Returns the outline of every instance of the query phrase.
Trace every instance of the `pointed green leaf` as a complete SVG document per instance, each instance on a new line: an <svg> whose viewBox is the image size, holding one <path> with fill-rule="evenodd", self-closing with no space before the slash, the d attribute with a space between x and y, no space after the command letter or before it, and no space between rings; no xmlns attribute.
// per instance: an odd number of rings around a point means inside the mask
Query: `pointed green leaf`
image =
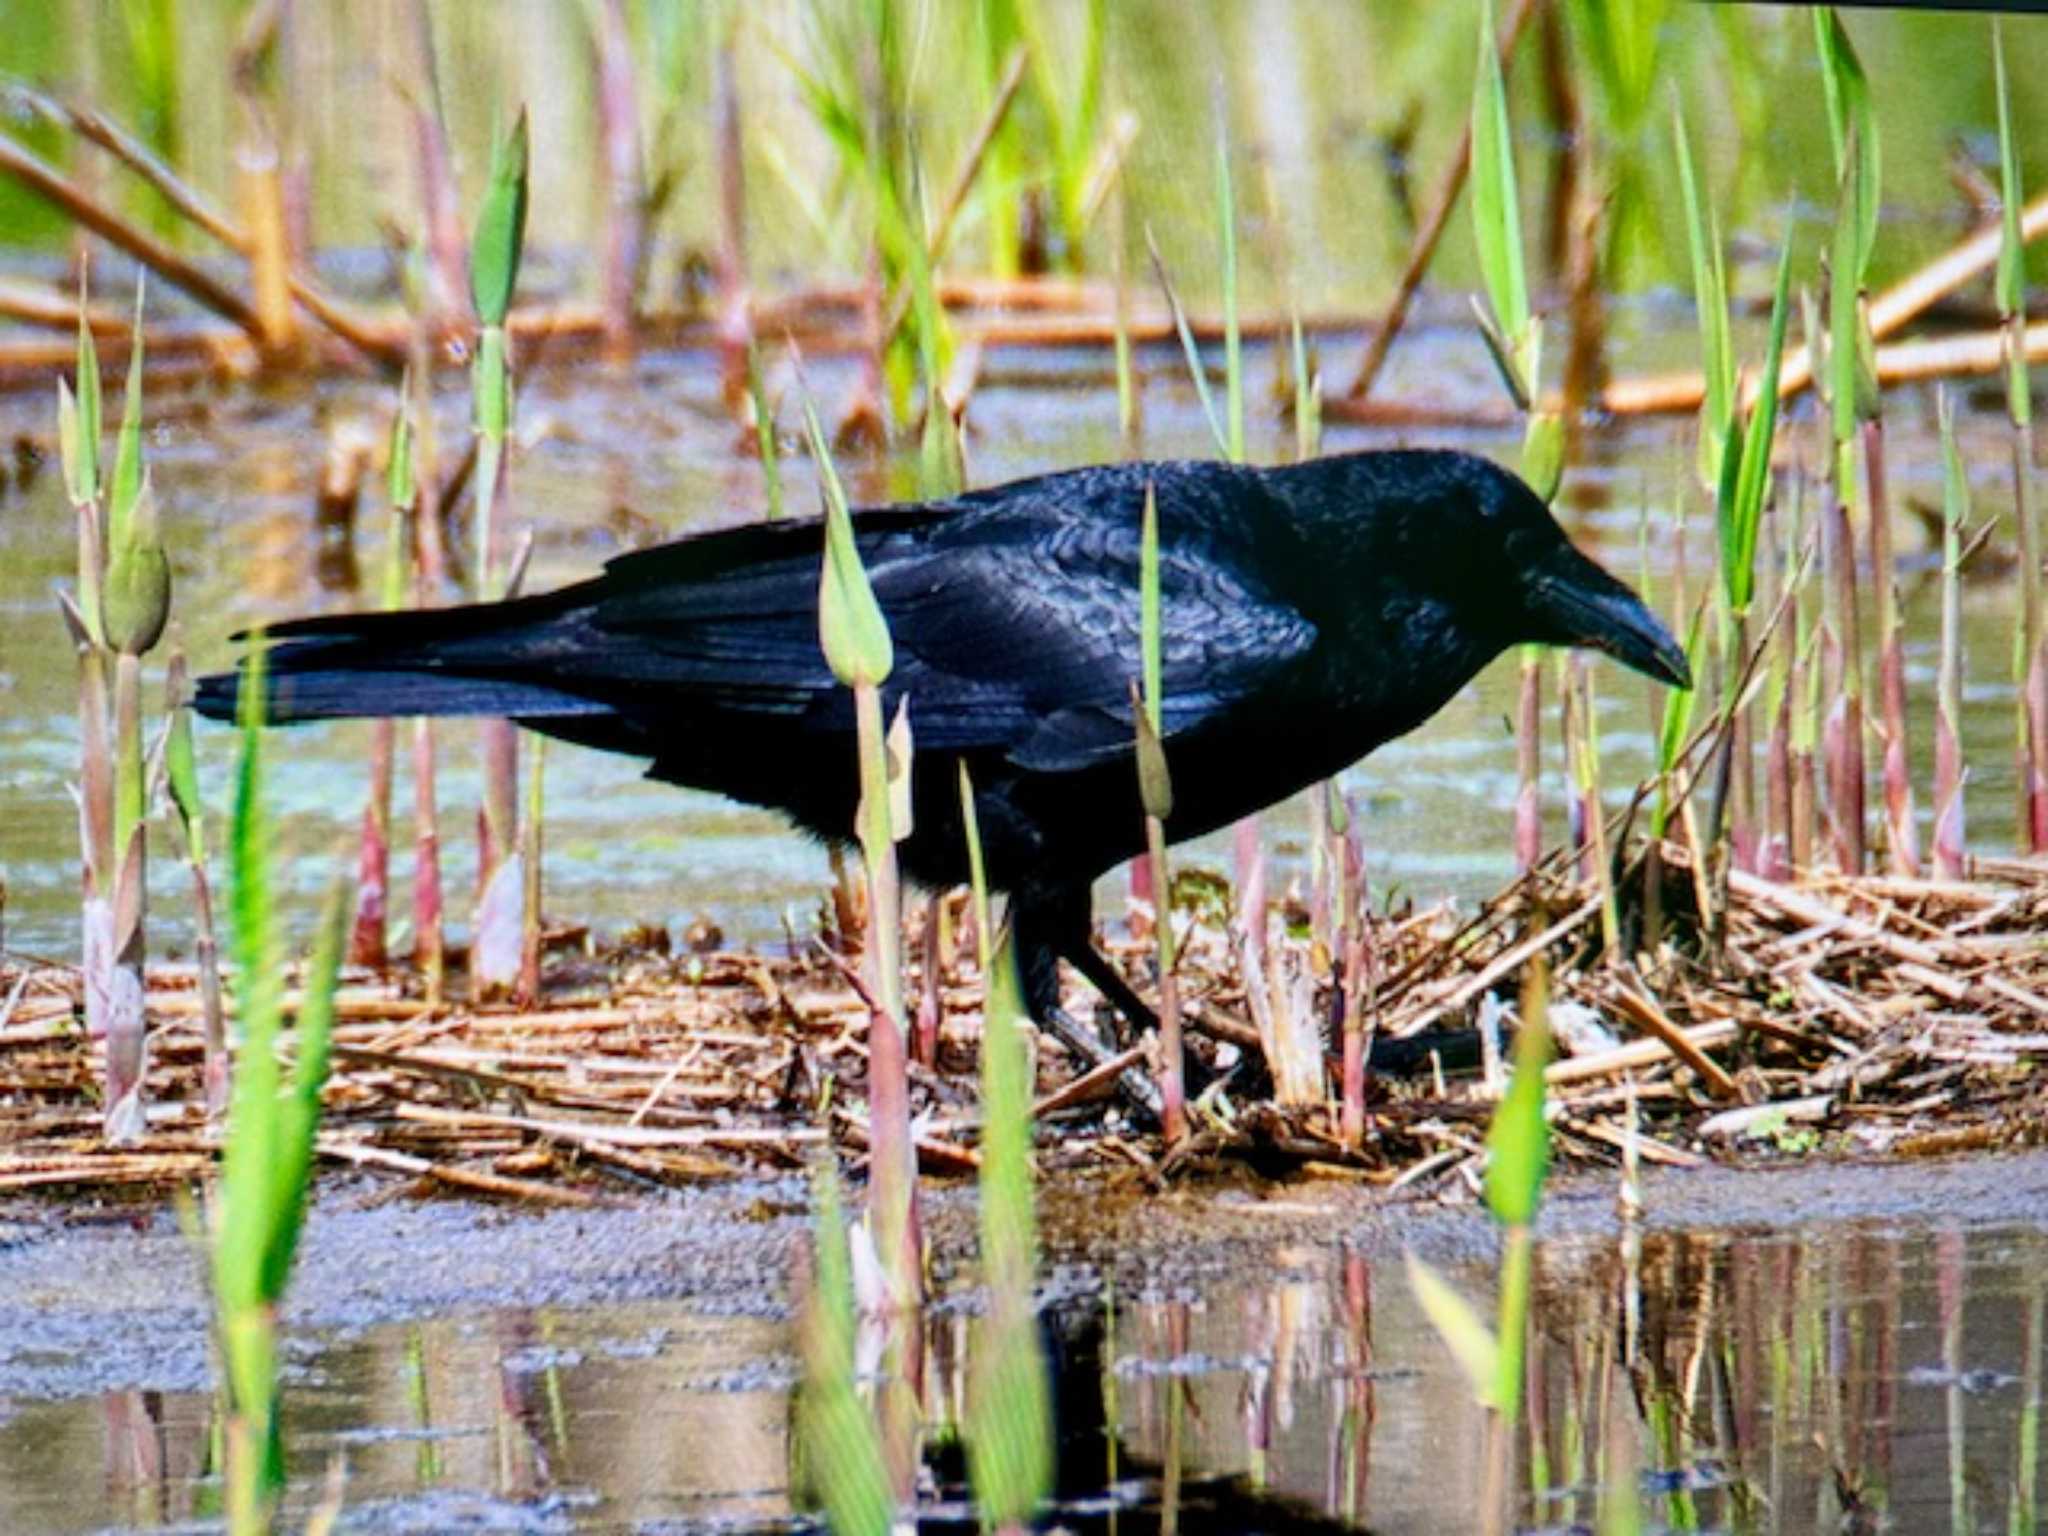
<svg viewBox="0 0 2048 1536"><path fill-rule="evenodd" d="M1530 415L1526 424L1521 458L1522 476L1545 505L1553 501L1559 488L1565 465L1565 436L1563 416L1551 411L1540 411Z"/></svg>
<svg viewBox="0 0 2048 1536"><path fill-rule="evenodd" d="M1515 167L1505 88L1498 55L1492 2L1482 5L1478 69L1471 118L1471 164L1472 212L1485 288L1499 327L1511 346L1519 348L1531 319L1525 272Z"/></svg>
<svg viewBox="0 0 2048 1536"><path fill-rule="evenodd" d="M522 108L511 132L494 144L487 186L473 242L471 272L473 297L480 323L487 327L502 327L516 289L527 215L529 140L527 115Z"/></svg>
<svg viewBox="0 0 2048 1536"><path fill-rule="evenodd" d="M806 393L803 404L807 436L819 473L825 501L825 546L819 603L819 629L822 648L835 677L845 686L879 686L893 669L893 648L887 625L861 560L846 497L813 403Z"/></svg>
<svg viewBox="0 0 2048 1536"><path fill-rule="evenodd" d="M1846 203L1850 220L1849 265L1846 270L1850 287L1860 289L1874 245L1879 206L1880 154L1874 107L1869 82L1839 15L1833 7L1820 7L1813 14L1836 170L1849 183Z"/></svg>
<svg viewBox="0 0 2048 1536"><path fill-rule="evenodd" d="M131 345L122 416L117 436L109 502L108 525L108 548L115 558L131 538L131 524L142 487L141 416L143 385L144 347L142 310L144 296L142 278L138 275Z"/></svg>
<svg viewBox="0 0 2048 1536"><path fill-rule="evenodd" d="M1702 465L1717 465L1723 440L1732 427L1736 405L1736 373L1728 310L1724 257L1717 223L1700 191L1688 131L1678 98L1674 92L1673 115L1679 174L1685 210L1706 390L1703 412Z"/></svg>
<svg viewBox="0 0 2048 1536"><path fill-rule="evenodd" d="M102 391L96 344L87 320L87 295L82 281L80 289L75 391L77 415L76 441L80 450L76 459L76 478L69 488L74 503L96 499L100 490L99 470L102 428Z"/></svg>
<svg viewBox="0 0 2048 1536"><path fill-rule="evenodd" d="M1993 37L2000 147L2001 240L1996 281L1997 302L2012 339L2007 356L2007 389L2009 417L2017 426L2026 427L2031 422L2031 390L2024 350L2016 344L2025 316L2025 258L2021 222L2023 186L2013 131L2001 23L1993 18Z"/></svg>

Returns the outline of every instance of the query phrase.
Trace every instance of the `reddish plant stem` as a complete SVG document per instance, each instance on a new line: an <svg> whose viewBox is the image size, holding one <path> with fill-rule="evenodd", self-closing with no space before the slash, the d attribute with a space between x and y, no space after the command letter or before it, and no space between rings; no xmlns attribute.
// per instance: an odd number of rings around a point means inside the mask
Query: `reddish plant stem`
<svg viewBox="0 0 2048 1536"><path fill-rule="evenodd" d="M1882 422L1872 417L1861 424L1868 504L1870 559L1878 609L1879 682L1883 745L1883 772L1889 865L1893 874L1913 879L1919 874L1920 860L1908 750L1903 639L1898 613Z"/></svg>
<svg viewBox="0 0 2048 1536"><path fill-rule="evenodd" d="M1838 472L1822 506L1824 583L1829 608L1824 646L1827 689L1832 698L1824 731L1824 752L1827 762L1829 819L1836 862L1843 873L1861 873L1865 860L1865 794L1859 621L1855 563L1842 470L1850 464L1848 453L1837 457Z"/></svg>
<svg viewBox="0 0 2048 1536"><path fill-rule="evenodd" d="M2041 594L2041 546L2029 495L2031 432L2028 423L2014 422L2011 439L2011 464L2017 538L2021 567L2020 702L2018 708L2016 780L2018 787L2018 841L2028 854L2048 853L2048 636L2044 636Z"/></svg>
<svg viewBox="0 0 2048 1536"><path fill-rule="evenodd" d="M386 718L372 722L369 793L363 813L357 877L357 903L349 941L349 964L380 971L386 964L391 798L393 793L396 721Z"/></svg>

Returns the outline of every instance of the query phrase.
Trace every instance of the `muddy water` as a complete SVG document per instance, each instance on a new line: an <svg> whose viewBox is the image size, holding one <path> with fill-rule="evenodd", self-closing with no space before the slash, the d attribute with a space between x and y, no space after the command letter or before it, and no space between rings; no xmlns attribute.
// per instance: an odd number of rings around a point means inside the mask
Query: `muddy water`
<svg viewBox="0 0 2048 1536"><path fill-rule="evenodd" d="M317 393L152 396L151 454L177 579L176 611L198 668L223 664L234 628L301 612L363 604L362 572L375 570L384 530L372 496L353 529L321 528L313 516L323 443L345 423L380 429L386 398L375 386L342 384ZM627 546L761 515L762 479L711 395L714 371L702 357L648 359L628 381L539 369L523 390L515 516L536 533L534 586L575 578ZM640 780L633 763L564 746L548 753L546 859L550 915L607 929L709 917L735 942L762 943L808 929L822 883L824 856L771 815ZM52 600L76 560L55 468L0 492L0 863L9 947L69 959L75 951L75 670ZM1363 814L1371 878L1380 893L1485 895L1507 872L1513 780L1513 662L1498 664L1415 735L1386 748L1346 778ZM1117 456L1113 404L1093 355L995 354L970 414L972 475L980 483ZM1651 565L1668 608L1678 556L1671 510L1691 461L1689 421L1595 433L1563 496L1578 535L1633 578L1643 512L1652 518ZM301 913L311 909L363 804L367 727L351 723L300 729L281 742L273 760ZM2009 582L1971 589L1970 801L1974 839L2001 848L2010 826ZM1466 323L1420 324L1396 352L1390 396L1493 409L1497 388ZM449 722L441 762L443 852L456 914L466 912L478 795L471 727ZM1617 801L1647 768L1652 747L1647 687L1604 662L1598 674L1608 784ZM1918 757L1925 783L1937 612L1917 524L1901 513ZM1175 353L1152 351L1143 451L1156 456L1213 452ZM1940 503L1929 397L1903 392L1891 409L1892 481L1900 507ZM1670 311L1650 304L1617 315L1618 368L1666 364L1690 350ZM1965 421L1984 516L2006 501L2002 427L1988 411ZM1512 434L1440 431L1398 434L1350 429L1330 433L1331 451L1422 440L1514 456ZM188 940L175 871L160 877L155 934L175 948ZM41 395L0 398L0 439L49 427ZM224 813L230 732L201 728L206 787ZM1297 805L1273 814L1268 842L1284 863L1298 857L1306 819ZM868 465L857 488L869 500L909 493L908 464ZM1688 581L1695 597L1710 572L1710 516L1694 507ZM1552 730L1550 831L1562 835L1564 775ZM1293 452L1281 425L1265 421L1252 455L1271 460ZM792 505L816 503L807 464L787 465ZM822 362L812 379L831 407L849 380ZM1251 397L1263 400L1273 357L1252 350ZM461 441L460 400L449 399L443 439ZM1348 359L1352 338L1330 338L1331 357ZM400 890L410 842L401 811ZM1220 839L1197 855L1222 865ZM402 762L397 805L411 805Z"/></svg>
<svg viewBox="0 0 2048 1536"><path fill-rule="evenodd" d="M2048 1261L2048 1158L1946 1166L1687 1175L1653 1180L1637 1252L1616 1228L1605 1182L1562 1185L1547 1209L1531 1367L1533 1425L1518 1454L1522 1530L1587 1530L1627 1464L1645 1530L1978 1532L2032 1529ZM793 1528L787 1259L803 1231L799 1189L764 1186L616 1211L534 1216L334 1194L311 1226L289 1322L288 1407L295 1500L311 1502L335 1457L347 1468L348 1529L364 1531L779 1531ZM1070 1529L1219 1531L1445 1532L1476 1528L1483 1422L1411 1297L1400 1252L1411 1243L1476 1299L1491 1295L1491 1233L1473 1210L1390 1205L1320 1186L1207 1190L1139 1202L1096 1185L1048 1194L1047 1336L1058 1370L1062 1515ZM203 1528L218 1508L202 1306L194 1257L166 1219L83 1228L24 1210L0 1247L0 1529L14 1534ZM927 1418L946 1421L971 1347L967 1205L942 1194L934 1222L948 1294L927 1322Z"/></svg>

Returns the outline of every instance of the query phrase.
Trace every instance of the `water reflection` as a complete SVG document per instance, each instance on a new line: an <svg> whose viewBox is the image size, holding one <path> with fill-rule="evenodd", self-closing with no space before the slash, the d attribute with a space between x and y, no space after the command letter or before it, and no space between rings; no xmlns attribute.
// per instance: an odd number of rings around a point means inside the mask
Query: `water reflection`
<svg viewBox="0 0 2048 1536"><path fill-rule="evenodd" d="M1520 1529L1590 1532L1617 1487L1634 1487L1644 1530L1981 1532L2035 1529L2048 1235L2032 1229L1866 1227L1806 1235L1651 1235L1639 1245L1572 1239L1547 1245L1530 1346L1529 1414L1517 1447ZM1476 1528L1485 1423L1410 1296L1401 1263L1356 1248L1278 1246L1187 1289L1078 1295L1045 1315L1057 1375L1059 1528L1103 1533L1361 1530L1390 1534ZM317 1500L330 1458L343 1457L354 1529L792 1530L791 1335L787 1320L670 1303L479 1313L295 1339L288 1420L299 1503ZM212 1404L205 1396L137 1389L66 1402L0 1402L0 1528L13 1533L179 1528L217 1514ZM973 1530L960 1452L943 1427L958 1422L972 1322L951 1302L926 1320L916 1401L929 1431L902 1471L920 1487L927 1531ZM1482 1298L1491 1273L1473 1263L1451 1272Z"/></svg>

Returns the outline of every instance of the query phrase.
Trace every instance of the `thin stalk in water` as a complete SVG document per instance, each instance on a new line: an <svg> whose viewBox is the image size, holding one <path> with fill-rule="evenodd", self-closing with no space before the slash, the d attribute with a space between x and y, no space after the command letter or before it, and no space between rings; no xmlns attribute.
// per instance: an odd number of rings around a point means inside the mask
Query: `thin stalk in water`
<svg viewBox="0 0 2048 1536"><path fill-rule="evenodd" d="M916 1166L910 1131L908 1075L900 959L901 923L896 841L911 829L893 813L898 801L907 812L910 759L907 726L885 731L881 690L893 667L893 643L862 563L847 500L812 402L804 397L804 416L811 452L818 466L826 503L825 553L819 600L819 633L824 654L836 678L854 694L860 779L856 832L863 856L868 900L867 969L871 996L868 1047L870 1169L869 1220L895 1308L915 1309L922 1296L922 1261L916 1202Z"/></svg>
<svg viewBox="0 0 2048 1536"><path fill-rule="evenodd" d="M1963 528L1969 513L1969 492L1966 472L1955 438L1953 398L1945 389L1937 397L1944 466L1943 531L1941 589L1941 628L1936 707L1933 866L1936 878L1958 880L1966 874L1966 833L1964 807L1965 770L1962 743L1963 643L1960 578Z"/></svg>
<svg viewBox="0 0 2048 1536"><path fill-rule="evenodd" d="M523 112L509 133L494 145L488 184L471 251L471 288L479 323L473 379L474 422L477 438L474 552L479 592L490 598L507 597L512 573L503 527L507 493L506 452L513 409L506 317L516 288L524 237L528 197L528 126ZM517 984L522 945L523 876L518 865L518 734L510 720L486 720L478 727L483 768L483 800L479 816L479 878L470 963L472 986L481 994L509 990Z"/></svg>

